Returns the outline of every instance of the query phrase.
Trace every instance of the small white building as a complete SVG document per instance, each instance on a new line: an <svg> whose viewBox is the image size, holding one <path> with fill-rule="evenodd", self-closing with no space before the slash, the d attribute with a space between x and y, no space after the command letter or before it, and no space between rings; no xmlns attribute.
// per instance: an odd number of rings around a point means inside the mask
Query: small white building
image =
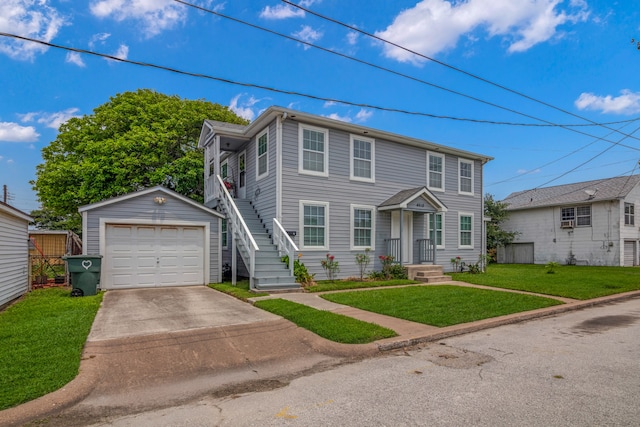
<svg viewBox="0 0 640 427"><path fill-rule="evenodd" d="M0 201L0 308L23 295L29 290L29 248L28 225L33 219L28 215Z"/></svg>
<svg viewBox="0 0 640 427"><path fill-rule="evenodd" d="M639 224L635 220L635 211L640 203L640 174L522 191L510 194L504 201L511 216L503 225L504 230L519 232L513 244L498 250L498 263L527 263L544 264L551 261L566 264L614 266L639 266L638 249L640 238Z"/></svg>

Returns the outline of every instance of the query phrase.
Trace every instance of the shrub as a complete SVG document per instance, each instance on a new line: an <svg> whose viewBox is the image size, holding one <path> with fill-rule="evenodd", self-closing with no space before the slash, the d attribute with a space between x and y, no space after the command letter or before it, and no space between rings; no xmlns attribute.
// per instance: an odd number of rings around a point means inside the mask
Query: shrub
<svg viewBox="0 0 640 427"><path fill-rule="evenodd" d="M548 262L545 266L547 274L553 274L555 273L555 269L559 267L559 264L556 262Z"/></svg>
<svg viewBox="0 0 640 427"><path fill-rule="evenodd" d="M335 257L327 252L325 259L320 262L326 274L329 281L333 281L335 279L336 275L340 271L339 266L339 262L335 261Z"/></svg>
<svg viewBox="0 0 640 427"><path fill-rule="evenodd" d="M371 249L367 248L364 254L359 253L355 255L357 266L358 264L360 276L360 281L363 281L364 274L370 262L370 258L369 254L370 250Z"/></svg>
<svg viewBox="0 0 640 427"><path fill-rule="evenodd" d="M296 279L296 282L300 283L304 287L311 286L315 284L314 277L315 279L315 274L310 274L307 269L303 262L299 261L303 254L298 254L298 259L294 260L294 275ZM283 256L280 260L289 266L289 256Z"/></svg>

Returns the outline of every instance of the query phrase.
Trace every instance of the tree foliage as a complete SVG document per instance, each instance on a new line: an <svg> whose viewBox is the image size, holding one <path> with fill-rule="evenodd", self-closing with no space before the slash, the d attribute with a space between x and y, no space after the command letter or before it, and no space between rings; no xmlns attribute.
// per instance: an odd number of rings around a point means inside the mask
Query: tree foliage
<svg viewBox="0 0 640 427"><path fill-rule="evenodd" d="M484 205L484 215L492 219L487 224L486 235L487 233L487 249L489 254L494 257L498 246L504 246L511 243L520 232L509 232L502 229L501 224L508 218L509 214L507 210L507 203L495 200L493 195L487 193L485 196Z"/></svg>
<svg viewBox="0 0 640 427"><path fill-rule="evenodd" d="M52 229L68 229L81 233L81 220L78 207L157 185L162 185L197 201L203 201L203 153L196 148L203 121L208 119L240 124L247 124L226 107L201 100L187 100L145 89L115 95L106 103L94 109L93 114L71 119L61 126L57 138L42 150L43 163L37 166L36 180L31 182L41 203L41 210L36 212L41 223Z"/></svg>

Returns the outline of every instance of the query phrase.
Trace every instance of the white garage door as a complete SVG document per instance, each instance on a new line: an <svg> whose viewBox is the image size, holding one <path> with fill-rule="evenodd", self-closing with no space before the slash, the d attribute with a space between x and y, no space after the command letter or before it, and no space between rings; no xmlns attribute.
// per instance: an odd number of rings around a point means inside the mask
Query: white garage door
<svg viewBox="0 0 640 427"><path fill-rule="evenodd" d="M624 266L632 266L636 265L636 241L624 241Z"/></svg>
<svg viewBox="0 0 640 427"><path fill-rule="evenodd" d="M119 225L111 224L106 227L106 247L101 287L105 289L196 285L204 285L204 244L205 234L204 227L136 225Z"/></svg>

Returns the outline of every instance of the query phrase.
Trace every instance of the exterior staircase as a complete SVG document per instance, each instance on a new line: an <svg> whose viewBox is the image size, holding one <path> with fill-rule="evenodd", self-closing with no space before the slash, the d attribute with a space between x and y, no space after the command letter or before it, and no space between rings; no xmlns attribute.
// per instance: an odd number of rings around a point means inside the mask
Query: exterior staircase
<svg viewBox="0 0 640 427"><path fill-rule="evenodd" d="M286 263L282 262L277 246L273 242L272 235L259 215L250 201L246 199L233 199L240 213L252 236L259 248L255 253L255 264L253 281L256 290L262 290L267 291L300 289L300 285L295 282L295 278ZM238 245L238 248L242 253L243 249Z"/></svg>
<svg viewBox="0 0 640 427"><path fill-rule="evenodd" d="M451 281L451 277L444 275L442 265L437 265L416 264L412 265L405 265L409 279L428 283L439 283Z"/></svg>

